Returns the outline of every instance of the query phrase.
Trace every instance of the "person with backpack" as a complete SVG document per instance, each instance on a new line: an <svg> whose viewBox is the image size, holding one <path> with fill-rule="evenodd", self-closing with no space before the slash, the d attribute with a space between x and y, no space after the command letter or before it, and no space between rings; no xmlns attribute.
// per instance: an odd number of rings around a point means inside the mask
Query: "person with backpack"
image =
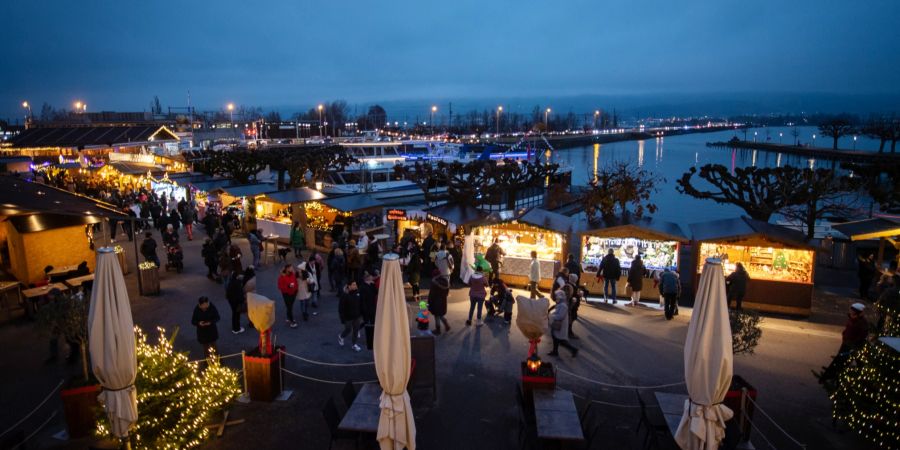
<svg viewBox="0 0 900 450"><path fill-rule="evenodd" d="M576 335L575 335L572 329L574 323L578 318L578 312L581 302L581 298L579 294L578 275L570 272L568 281L562 290L566 293L568 304L568 312L569 316L568 325L568 334L570 339L581 339Z"/></svg>
<svg viewBox="0 0 900 450"><path fill-rule="evenodd" d="M667 320L671 320L675 314L677 303L677 299L680 293L680 284L677 273L670 270L667 266L659 278L659 289L664 301L664 313Z"/></svg>
<svg viewBox="0 0 900 450"><path fill-rule="evenodd" d="M616 305L617 301L616 285L621 275L621 266L619 260L615 256L613 249L609 249L608 253L601 261L599 270L597 273L597 277L603 280L604 288L603 287L604 303L606 303L609 296L610 287L612 292L612 303Z"/></svg>

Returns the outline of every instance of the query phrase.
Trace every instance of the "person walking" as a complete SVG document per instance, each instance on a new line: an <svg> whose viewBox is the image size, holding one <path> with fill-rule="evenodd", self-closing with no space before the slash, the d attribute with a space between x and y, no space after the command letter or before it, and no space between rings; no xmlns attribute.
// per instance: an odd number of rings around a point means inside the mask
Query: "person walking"
<svg viewBox="0 0 900 450"><path fill-rule="evenodd" d="M869 294L873 279L877 271L876 265L874 259L874 255L870 254L865 258L858 258L858 269L857 273L859 282L859 294L861 299L866 300L871 299Z"/></svg>
<svg viewBox="0 0 900 450"><path fill-rule="evenodd" d="M292 328L297 328L298 325L294 319L293 308L297 296L298 286L298 282L297 275L292 266L289 264L284 266L277 280L278 290L282 295L286 308L286 323Z"/></svg>
<svg viewBox="0 0 900 450"><path fill-rule="evenodd" d="M310 288L310 284L314 282L314 278L307 270L307 262L303 261L297 266L298 273L297 277L298 289L296 296L296 299L299 305L303 320L308 322L309 314L309 302L311 295Z"/></svg>
<svg viewBox="0 0 900 450"><path fill-rule="evenodd" d="M677 273L667 268L665 268L659 279L659 289L664 301L664 315L667 320L671 320L675 314L677 301L681 288Z"/></svg>
<svg viewBox="0 0 900 450"><path fill-rule="evenodd" d="M357 352L361 351L361 347L357 343L359 332L359 322L361 314L361 302L357 284L355 281L351 281L347 287L343 291L339 301L339 317L344 327L342 332L338 336L338 342L340 346L344 346L346 337L351 336L352 349Z"/></svg>
<svg viewBox="0 0 900 450"><path fill-rule="evenodd" d="M529 285L530 297L531 299L542 298L543 296L537 288L541 278L541 272L540 263L537 257L537 252L533 250L531 253L531 259L529 277Z"/></svg>
<svg viewBox="0 0 900 450"><path fill-rule="evenodd" d="M262 242L256 230L249 232L247 238L252 257L252 265L255 267L259 267L260 259L261 254Z"/></svg>
<svg viewBox="0 0 900 450"><path fill-rule="evenodd" d="M435 328L432 334L438 335L442 334L441 327L442 323L448 332L452 329L445 316L447 312L447 300L450 288L450 280L449 276L441 275L439 271L434 271L428 294L428 308L434 318Z"/></svg>
<svg viewBox="0 0 900 450"><path fill-rule="evenodd" d="M487 293L487 281L483 274L482 270L480 266L475 266L475 271L471 276L469 280L469 288L470 308L466 322L466 326L471 326L473 314L477 307L476 326L482 326L482 309Z"/></svg>
<svg viewBox="0 0 900 450"><path fill-rule="evenodd" d="M243 273L232 270L229 281L226 286L226 298L231 309L231 329L233 334L238 334L242 333L246 330L240 326L240 319L242 307L245 299L243 288Z"/></svg>
<svg viewBox="0 0 900 450"><path fill-rule="evenodd" d="M187 236L188 240L191 241L193 237L193 225L196 219L196 212L195 208L192 203L188 203L186 202L182 212L181 219L183 225Z"/></svg>
<svg viewBox="0 0 900 450"><path fill-rule="evenodd" d="M290 242L295 258L298 259L302 258L302 251L305 246L305 234L300 226L299 222L294 221L290 233Z"/></svg>
<svg viewBox="0 0 900 450"><path fill-rule="evenodd" d="M616 257L612 248L608 252L601 261L600 267L597 276L603 280L604 303L606 303L611 289L611 297L613 305L617 303L617 296L616 289L618 281L621 276L621 266L619 261Z"/></svg>
<svg viewBox="0 0 900 450"><path fill-rule="evenodd" d="M364 275L361 273L362 263L362 257L356 243L356 241L351 239L348 246L346 258L347 272L347 277L348 281L360 281Z"/></svg>
<svg viewBox="0 0 900 450"><path fill-rule="evenodd" d="M159 258L157 254L157 249L158 245L152 235L152 232L145 232L145 238L141 245L140 250L141 254L145 259L147 261L151 261L158 267L160 267L160 262Z"/></svg>
<svg viewBox="0 0 900 450"><path fill-rule="evenodd" d="M208 297L202 296L198 299L198 303L194 309L191 322L197 329L197 340L204 348L205 355L208 356L212 353L217 352L216 342L218 338L217 323L221 318L215 306L211 304Z"/></svg>
<svg viewBox="0 0 900 450"><path fill-rule="evenodd" d="M343 249L337 248L334 252L334 256L329 264L329 272L330 282L332 282L335 287L331 292L341 291L345 282L345 275L347 271L346 262Z"/></svg>
<svg viewBox="0 0 900 450"><path fill-rule="evenodd" d="M420 281L422 269L422 259L417 248L411 244L410 245L406 267L407 280L410 284L412 289L412 293L414 301L418 301L420 290Z"/></svg>
<svg viewBox="0 0 900 450"><path fill-rule="evenodd" d="M318 253L314 252L310 257L307 263L306 268L309 275L308 281L310 306L313 308L318 308L318 304L320 288L321 271L322 269L321 260L318 256ZM315 311L312 315L318 315Z"/></svg>
<svg viewBox="0 0 900 450"><path fill-rule="evenodd" d="M582 299L580 293L580 288L578 284L578 275L570 272L569 276L569 280L564 288L564 292L566 292L569 318L568 316L568 335L570 339L580 339L573 331L572 327L575 321L578 320L578 311L580 307Z"/></svg>
<svg viewBox="0 0 900 450"><path fill-rule="evenodd" d="M576 357L579 350L569 343L568 338L568 327L569 315L566 294L563 290L558 290L552 294L555 304L551 309L549 319L553 349L548 355L551 356L559 356L558 349L560 345L564 347L570 351L572 357Z"/></svg>
<svg viewBox="0 0 900 450"><path fill-rule="evenodd" d="M454 259L447 249L442 246L435 256L435 266L441 276L449 277L454 269L455 263Z"/></svg>
<svg viewBox="0 0 900 450"><path fill-rule="evenodd" d="M644 277L646 271L641 258L640 254L637 254L633 260L628 271L627 280L632 292L631 293L631 306L638 306L640 300Z"/></svg>
<svg viewBox="0 0 900 450"><path fill-rule="evenodd" d="M217 268L218 264L218 253L211 238L207 237L204 241L201 251L201 255L205 265L208 269L207 278L214 281L218 280L218 272Z"/></svg>
<svg viewBox="0 0 900 450"><path fill-rule="evenodd" d="M735 271L730 274L726 277L726 282L727 296L729 304L733 301L735 302L735 310L742 311L742 302L745 296L748 282L750 278L742 263L738 261L735 266Z"/></svg>

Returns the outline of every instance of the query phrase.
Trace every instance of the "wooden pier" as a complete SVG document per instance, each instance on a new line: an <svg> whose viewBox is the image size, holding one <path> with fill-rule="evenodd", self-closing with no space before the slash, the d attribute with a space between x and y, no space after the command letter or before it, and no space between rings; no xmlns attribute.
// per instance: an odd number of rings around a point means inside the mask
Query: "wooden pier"
<svg viewBox="0 0 900 450"><path fill-rule="evenodd" d="M796 155L809 158L847 162L872 163L885 163L900 164L900 153L882 153L871 151L835 149L766 143L733 140L725 142L708 142L707 147L713 147L733 149L745 149Z"/></svg>

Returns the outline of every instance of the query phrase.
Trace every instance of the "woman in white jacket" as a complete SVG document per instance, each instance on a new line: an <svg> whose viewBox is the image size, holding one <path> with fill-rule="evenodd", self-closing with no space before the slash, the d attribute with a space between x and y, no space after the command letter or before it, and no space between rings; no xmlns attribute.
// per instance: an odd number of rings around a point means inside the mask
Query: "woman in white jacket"
<svg viewBox="0 0 900 450"><path fill-rule="evenodd" d="M571 353L572 357L577 357L578 349L571 345L568 340L568 324L569 318L566 294L563 290L558 290L552 295L556 303L550 310L551 312L549 317L552 341L553 341L553 350L548 354L551 356L558 356L558 349L560 345L568 349Z"/></svg>

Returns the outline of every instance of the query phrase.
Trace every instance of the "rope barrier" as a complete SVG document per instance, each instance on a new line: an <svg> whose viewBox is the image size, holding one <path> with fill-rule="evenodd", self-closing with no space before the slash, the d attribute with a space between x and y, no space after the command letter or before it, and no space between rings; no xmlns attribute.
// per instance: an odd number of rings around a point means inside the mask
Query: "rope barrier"
<svg viewBox="0 0 900 450"><path fill-rule="evenodd" d="M35 408L24 417L17 422L6 430L0 433L0 437L4 436L24 422L40 409L53 395L56 391L60 389L64 383L64 380L61 380L59 384L53 389L50 392Z"/></svg>
<svg viewBox="0 0 900 450"><path fill-rule="evenodd" d="M350 367L367 366L374 365L374 361L370 362L358 363L331 363L312 360L308 359L279 350L279 352L286 356L287 356L312 364L327 366L340 367Z"/></svg>
<svg viewBox="0 0 900 450"><path fill-rule="evenodd" d="M777 446L776 448L768 439L765 435L751 420L747 419L745 420L750 424L753 429L757 431L757 435L760 436L769 447L770 448L774 450L777 450Z"/></svg>
<svg viewBox="0 0 900 450"><path fill-rule="evenodd" d="M640 408L640 405L628 405L616 403L602 401L590 399L573 393L572 395L583 400L587 400L591 403L594 403L609 406L625 408ZM647 405L646 407L650 408L651 407L656 408L660 407L657 405Z"/></svg>
<svg viewBox="0 0 900 450"><path fill-rule="evenodd" d="M346 382L325 380L307 376L282 368L282 371L300 378L312 381L329 384L342 385L346 384ZM353 382L352 384L360 385L365 384L377 383L379 380L372 380L368 381L358 382Z"/></svg>
<svg viewBox="0 0 900 450"><path fill-rule="evenodd" d="M640 390L649 389L658 389L679 386L684 385L685 382L646 386L641 386L619 385L607 383L587 378L560 368L555 369L560 372L576 378L602 386L611 388L630 389L636 389Z"/></svg>
<svg viewBox="0 0 900 450"><path fill-rule="evenodd" d="M240 353L229 354L231 355L218 356L216 357L218 360L222 360L242 355L242 353L238 352ZM203 358L201 359L200 359L188 361L188 363L195 363L207 361L210 358Z"/></svg>
<svg viewBox="0 0 900 450"><path fill-rule="evenodd" d="M57 411L55 409L48 418L36 429L19 443L16 446L12 447L18 449L33 437L41 430L57 415Z"/></svg>
<svg viewBox="0 0 900 450"><path fill-rule="evenodd" d="M762 409L756 401L754 401L749 395L745 397L754 405L755 409L761 413L765 417L783 434L791 441L800 448L805 449L806 446L793 437L788 433L770 416ZM748 423L751 420L747 419Z"/></svg>

